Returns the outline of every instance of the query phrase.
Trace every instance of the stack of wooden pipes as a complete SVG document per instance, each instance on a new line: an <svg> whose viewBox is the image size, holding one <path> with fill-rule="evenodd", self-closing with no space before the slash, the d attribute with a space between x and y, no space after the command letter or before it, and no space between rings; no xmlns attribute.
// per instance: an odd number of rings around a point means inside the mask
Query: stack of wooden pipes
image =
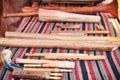
<svg viewBox="0 0 120 80"><path fill-rule="evenodd" d="M18 63L20 64L24 64L24 66L23 70L14 70L13 72L13 76L16 78L22 78L37 79L43 80L44 79L51 79L55 80L53 79L57 80L61 79L62 75L62 73L69 72L73 72L73 71L75 67L75 65L74 61L77 60L104 60L105 58L105 56L97 56L85 54L81 54L69 53L70 54L66 53L26 53L26 56L29 57L44 57L40 60L32 59L27 58L29 59L22 59L18 58L14 61L18 64Z"/></svg>
<svg viewBox="0 0 120 80"><path fill-rule="evenodd" d="M120 48L120 37L106 37L90 36L67 36L63 35L47 34L41 34L27 33L11 32L6 32L5 37L7 38L0 38L0 46L4 46L19 47L26 47L43 48L59 48L72 49L87 50L91 50L108 51L113 51L117 49L119 46Z"/></svg>

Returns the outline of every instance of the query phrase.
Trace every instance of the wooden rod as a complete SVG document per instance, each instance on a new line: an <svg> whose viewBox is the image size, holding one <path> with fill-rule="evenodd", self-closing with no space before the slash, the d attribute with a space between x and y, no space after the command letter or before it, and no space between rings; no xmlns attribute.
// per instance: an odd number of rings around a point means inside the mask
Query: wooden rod
<svg viewBox="0 0 120 80"><path fill-rule="evenodd" d="M120 43L119 42L115 42L99 41L81 41L75 40L77 41L64 40L60 41L62 40L45 40L29 39L12 39L8 38L10 39L4 38L0 38L0 46L4 46L17 47L27 47L42 48L58 48L73 49L88 50L95 50L110 51L115 50L116 48L120 46Z"/></svg>
<svg viewBox="0 0 120 80"><path fill-rule="evenodd" d="M58 61L48 60L41 60L27 59L18 59L14 62L18 63L31 64L36 65L34 64L39 64L40 66L38 67L51 67L64 68L74 68L75 65L74 62L70 61L60 61L56 60ZM67 65L66 66L66 64L67 64Z"/></svg>
<svg viewBox="0 0 120 80"><path fill-rule="evenodd" d="M88 54L82 54L76 53L78 54L72 53L26 53L25 56L32 56L36 57L45 56L49 56L47 55L52 56L71 56L69 57L74 56L79 56L77 57L81 56L79 57L84 56L88 56Z"/></svg>
<svg viewBox="0 0 120 80"><path fill-rule="evenodd" d="M83 56L79 57L75 56L71 57L73 56L70 57L66 56L63 57L59 56L60 57L54 56L45 56L45 59L50 59L54 60L52 59L57 60L55 59L60 60L67 60L65 59L70 60L104 60L105 58L105 56L95 56L91 55L89 56Z"/></svg>
<svg viewBox="0 0 120 80"><path fill-rule="evenodd" d="M76 34L80 33L89 34L109 34L109 31L63 31L53 30L52 29L51 34L55 34L62 35L63 33L63 35L71 33Z"/></svg>
<svg viewBox="0 0 120 80"><path fill-rule="evenodd" d="M75 66L74 62L70 62L72 63L68 62L70 63L64 62L62 63L55 63L43 64L24 64L24 67L32 67L45 68L64 68L62 69L68 68L72 69L76 67Z"/></svg>
<svg viewBox="0 0 120 80"><path fill-rule="evenodd" d="M45 64L49 63L47 64L52 63L50 64L54 63L52 64L57 63L65 63L63 62L67 63L70 64L68 63L72 63L74 62L66 61L67 62L63 61L55 60L57 61L49 60L41 60L29 59L24 59L18 58L14 61L17 63L26 63L31 64L29 63L39 64L37 63L41 64Z"/></svg>
<svg viewBox="0 0 120 80"><path fill-rule="evenodd" d="M53 76L55 77L51 76L50 72L46 72L34 71L30 71L26 70L28 71L24 70L14 70L12 73L13 77L17 78L21 78L24 79L22 78L27 79L38 79L36 80L40 79L38 80L51 79L56 79L54 80L59 79L61 78L58 76ZM60 74L60 73L59 72L59 74ZM55 74L54 73L54 75L55 75Z"/></svg>
<svg viewBox="0 0 120 80"><path fill-rule="evenodd" d="M48 72L72 72L72 69L64 69L52 68L25 68L22 70L31 71L35 71Z"/></svg>
<svg viewBox="0 0 120 80"><path fill-rule="evenodd" d="M62 53L63 54L55 53L57 54L53 53L37 53L31 54L27 53L26 56L34 56L35 57L44 56L45 59L49 59L62 60L101 60L105 59L105 56L97 56L85 54L71 54L73 53L68 54Z"/></svg>
<svg viewBox="0 0 120 80"><path fill-rule="evenodd" d="M48 40L72 40L87 41L106 41L119 42L120 41L120 37L105 37L91 36L68 36L64 35L52 34L41 34L37 33L39 34L35 33L37 34L33 33L27 33L13 32L6 31L5 36L5 37L10 38L19 38L34 39L38 39L45 40L43 39ZM59 32L63 32L64 31L61 31ZM64 32L68 33L67 31ZM56 30L55 33L57 33ZM72 31L71 31L69 32L74 32ZM99 35L99 32L98 33Z"/></svg>
<svg viewBox="0 0 120 80"><path fill-rule="evenodd" d="M19 17L22 16L20 17L32 16L37 16L38 14L38 12L32 12L26 13L20 12L22 13L11 13L7 14L9 13L4 13L3 16L4 18L11 17Z"/></svg>

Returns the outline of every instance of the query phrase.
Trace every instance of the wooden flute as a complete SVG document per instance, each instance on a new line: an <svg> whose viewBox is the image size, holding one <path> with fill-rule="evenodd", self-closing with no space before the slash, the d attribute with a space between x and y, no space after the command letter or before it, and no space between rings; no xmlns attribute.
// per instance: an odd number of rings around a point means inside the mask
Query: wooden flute
<svg viewBox="0 0 120 80"><path fill-rule="evenodd" d="M30 53L28 53L25 55L30 57L31 56L37 57L44 56L45 59L52 59L57 60L55 59L60 60L101 60L105 59L105 56L100 55L102 56L99 55L98 57L97 55L95 56L91 54L92 55L84 54L80 54L68 53L70 54L64 53L55 53L57 54L53 53L32 53L34 54Z"/></svg>

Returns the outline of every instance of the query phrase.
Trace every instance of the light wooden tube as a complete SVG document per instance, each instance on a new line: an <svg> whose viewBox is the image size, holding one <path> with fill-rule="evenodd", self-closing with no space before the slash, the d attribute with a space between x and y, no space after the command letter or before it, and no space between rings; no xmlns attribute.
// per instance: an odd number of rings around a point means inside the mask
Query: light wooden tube
<svg viewBox="0 0 120 80"><path fill-rule="evenodd" d="M52 68L25 68L22 70L31 71L35 71L48 72L72 72L72 69L64 69Z"/></svg>
<svg viewBox="0 0 120 80"><path fill-rule="evenodd" d="M77 57L82 56L88 56L88 54L80 54L68 53L26 53L25 56L32 56L36 57L45 56L79 56Z"/></svg>
<svg viewBox="0 0 120 80"><path fill-rule="evenodd" d="M48 53L44 53L40 54L42 53L37 53L31 54L27 53L26 56L34 56L35 57L44 56L45 59L49 59L60 60L101 60L105 59L105 56L97 56L85 54L75 54L69 53L71 54L67 54L61 53L63 54L55 53L57 54L52 53L46 54Z"/></svg>
<svg viewBox="0 0 120 80"><path fill-rule="evenodd" d="M45 56L45 59L48 59L57 60L55 59L60 60L67 60L65 59L70 60L104 60L105 58L105 56L95 56L91 55L89 56L83 56L79 57L75 56L72 57L71 55L71 57L67 56L61 57L63 56Z"/></svg>
<svg viewBox="0 0 120 80"><path fill-rule="evenodd" d="M37 63L42 64L52 63L50 64L54 63L52 64L57 63L65 63L63 62L70 64L68 63L72 63L73 62L65 61L67 62L63 61L61 61L55 60L57 61L49 60L41 60L29 59L24 59L18 58L14 61L17 63L24 63L31 64L29 63L33 64L31 63L35 64L39 64Z"/></svg>
<svg viewBox="0 0 120 80"><path fill-rule="evenodd" d="M63 31L53 30L52 29L51 34L54 34L63 35L71 33L75 34L79 33L90 34L109 34L109 31Z"/></svg>
<svg viewBox="0 0 120 80"><path fill-rule="evenodd" d="M41 64L24 64L24 67L32 67L45 68L60 68L67 69L65 68L70 69L76 68L75 67L75 66L74 62L69 63L71 62L67 63L69 62L64 62L62 63L55 63Z"/></svg>
<svg viewBox="0 0 120 80"><path fill-rule="evenodd" d="M73 49L88 50L97 50L108 51L115 50L118 46L119 48L120 44L119 42L110 42L104 41L106 42L102 41L76 41L62 40L63 41L59 40L43 40L27 39L12 39L8 38L10 39L4 38L0 38L0 46L4 46L17 47L27 47L42 48L58 48Z"/></svg>
<svg viewBox="0 0 120 80"><path fill-rule="evenodd" d="M34 39L38 39L45 40L43 39L48 40L77 40L81 41L79 40L84 41L110 41L115 42L113 41L117 42L120 42L120 37L105 37L91 36L67 36L63 35L51 34L43 34L35 33L37 34L33 33L26 33L14 32L6 31L5 33L5 37L10 38L19 38Z"/></svg>
<svg viewBox="0 0 120 80"><path fill-rule="evenodd" d="M74 62L70 61L60 61L56 60L58 61L48 60L41 60L27 59L18 59L14 62L18 63L29 64L34 64L32 65L37 64L41 65L38 67L50 67L63 68L74 68L75 66ZM67 64L67 65L66 66L66 64Z"/></svg>
<svg viewBox="0 0 120 80"><path fill-rule="evenodd" d="M54 80L58 79L57 80L61 78L58 76L53 76L55 77L51 76L50 72L46 72L34 71L18 70L14 70L12 73L13 77L17 78L21 78L24 79L22 78L27 79L35 79L39 80L50 79L56 79Z"/></svg>
<svg viewBox="0 0 120 80"><path fill-rule="evenodd" d="M72 22L93 22L97 23L100 22L100 17L99 16L91 15L87 15L79 14L64 12L55 10L51 10L39 9L39 20L42 21L46 21L55 22L53 21L57 22L55 21L59 22L63 21Z"/></svg>

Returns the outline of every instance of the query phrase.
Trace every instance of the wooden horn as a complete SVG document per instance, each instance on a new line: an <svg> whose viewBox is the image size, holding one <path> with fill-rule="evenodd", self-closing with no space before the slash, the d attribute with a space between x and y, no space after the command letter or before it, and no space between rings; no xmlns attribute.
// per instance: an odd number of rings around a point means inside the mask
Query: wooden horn
<svg viewBox="0 0 120 80"><path fill-rule="evenodd" d="M118 1L117 0L113 0L112 2L106 5L100 6L86 7L63 7L53 6L49 6L43 7L45 6L35 7L26 7L22 8L22 11L25 12L38 11L38 9L42 8L41 9L57 10L68 12L74 13L87 14L94 14L100 12L106 13L110 13L113 17L114 18L118 18Z"/></svg>

